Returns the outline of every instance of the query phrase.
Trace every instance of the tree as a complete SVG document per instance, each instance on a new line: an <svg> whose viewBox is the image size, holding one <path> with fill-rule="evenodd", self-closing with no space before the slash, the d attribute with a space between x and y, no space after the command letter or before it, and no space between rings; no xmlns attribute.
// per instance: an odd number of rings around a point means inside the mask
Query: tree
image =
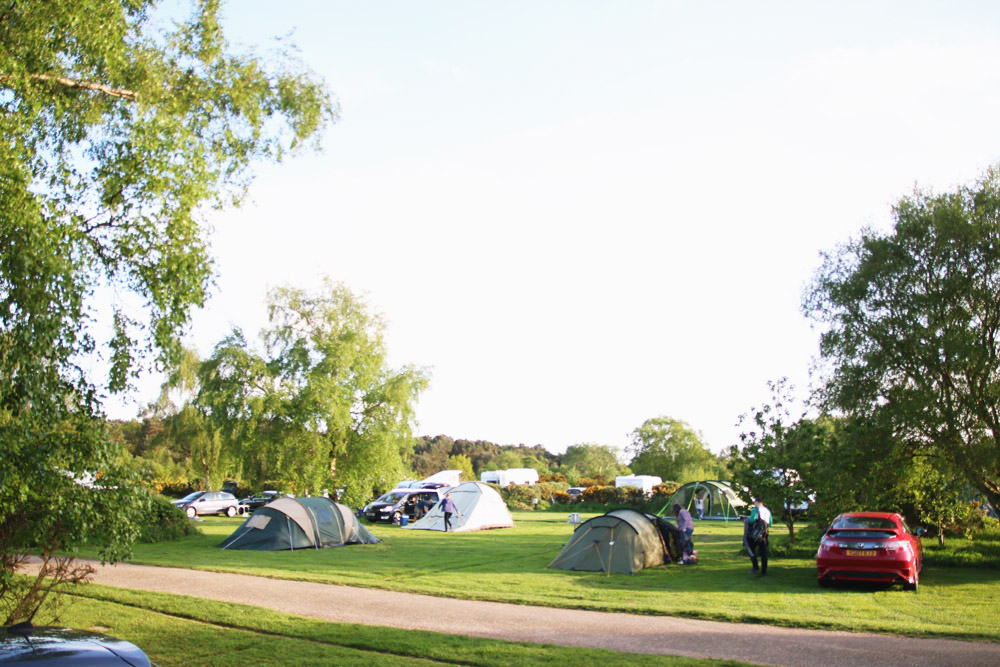
<svg viewBox="0 0 1000 667"><path fill-rule="evenodd" d="M833 367L824 389L826 407L865 419L877 417L916 456L939 456L947 460L995 506L1000 502L1000 236L1000 171L995 166L973 185L940 195L918 190L895 205L893 230L885 234L866 229L860 237L826 256L803 303L806 313L829 326L821 339L821 354Z"/></svg>
<svg viewBox="0 0 1000 667"><path fill-rule="evenodd" d="M446 469L453 470L461 470L461 481L475 481L478 479L473 470L472 463L468 456L460 454L451 456L448 460Z"/></svg>
<svg viewBox="0 0 1000 667"><path fill-rule="evenodd" d="M138 530L134 517L142 515L145 497L121 456L121 442L107 436L100 401L110 392L122 392L148 364L169 361L179 350L178 339L194 308L203 304L211 283L208 232L200 213L207 207L239 200L250 177L249 167L260 158L278 159L312 142L337 113L321 81L286 57L279 68L267 68L259 58L230 51L218 23L218 1L197 2L189 19L164 30L154 22L154 0L48 0L44 2L7 2L0 11L0 256L0 596L7 622L31 618L45 599L44 576L77 580L71 561L53 555L86 542L99 544L103 559L124 558ZM12 577L28 548L39 547L45 563L34 585ZM91 372L95 357L108 361L106 377ZM77 483L94 475L99 477L97 489Z"/></svg>
<svg viewBox="0 0 1000 667"><path fill-rule="evenodd" d="M573 480L580 478L613 477L624 472L627 468L618 461L619 451L616 447L591 443L570 445L560 459L560 469L567 473Z"/></svg>
<svg viewBox="0 0 1000 667"><path fill-rule="evenodd" d="M632 456L629 466L634 473L656 475L666 480L681 482L717 478L719 472L717 459L702 441L701 436L683 421L662 416L647 420L632 433L628 451Z"/></svg>
<svg viewBox="0 0 1000 667"><path fill-rule="evenodd" d="M729 463L733 481L737 488L748 488L755 497L759 497L781 517L789 531L789 543L795 542L794 522L795 516L794 507L811 500L811 490L804 481L800 472L810 461L812 432L811 423L800 416L793 418L794 398L792 388L783 380L768 383L772 401L758 408L753 408L739 419L745 430L740 434L741 446L731 446Z"/></svg>
<svg viewBox="0 0 1000 667"><path fill-rule="evenodd" d="M411 366L393 370L387 364L383 319L348 289L327 279L316 293L288 287L273 289L268 296L269 326L262 332L263 352L253 351L239 331L224 339L201 368L198 407L228 441L232 456L241 462L243 475L253 484L266 479L285 479L301 490L343 487L342 500L359 506L375 491L389 488L405 475L404 457L413 447L412 427L415 401L427 384L426 372Z"/></svg>

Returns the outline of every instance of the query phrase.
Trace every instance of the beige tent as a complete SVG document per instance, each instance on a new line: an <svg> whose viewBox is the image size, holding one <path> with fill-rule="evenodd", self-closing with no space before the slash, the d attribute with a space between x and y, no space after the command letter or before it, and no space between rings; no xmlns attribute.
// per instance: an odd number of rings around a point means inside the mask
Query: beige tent
<svg viewBox="0 0 1000 667"><path fill-rule="evenodd" d="M514 527L514 523L510 513L499 493L491 487L480 482L466 482L450 489L441 489L445 493L450 492L458 512L451 517L451 529L455 532L467 532L486 529ZM439 501L424 517L406 527L411 529L444 531L444 515Z"/></svg>

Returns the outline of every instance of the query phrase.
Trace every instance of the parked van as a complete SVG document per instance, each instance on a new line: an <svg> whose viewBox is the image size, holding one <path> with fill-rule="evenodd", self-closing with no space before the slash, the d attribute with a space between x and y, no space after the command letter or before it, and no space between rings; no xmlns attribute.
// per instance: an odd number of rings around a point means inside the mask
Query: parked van
<svg viewBox="0 0 1000 667"><path fill-rule="evenodd" d="M372 522L399 522L404 514L410 520L418 519L419 510L416 505L422 501L430 501L431 507L438 502L451 487L442 487L438 488L397 488L381 496L364 507L362 511L365 518Z"/></svg>

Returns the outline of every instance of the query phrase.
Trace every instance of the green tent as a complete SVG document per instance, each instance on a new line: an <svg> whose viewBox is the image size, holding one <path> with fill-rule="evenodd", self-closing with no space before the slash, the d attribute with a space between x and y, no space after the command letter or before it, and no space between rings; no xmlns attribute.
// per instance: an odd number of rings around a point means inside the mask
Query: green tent
<svg viewBox="0 0 1000 667"><path fill-rule="evenodd" d="M306 497L302 498L280 498L258 509L219 546L223 549L279 550L328 547L349 544L371 544L379 542L358 520L348 507L334 502L324 497Z"/></svg>
<svg viewBox="0 0 1000 667"><path fill-rule="evenodd" d="M665 547L660 533L650 518L639 512L628 509L618 509L590 519L577 527L569 541L556 558L549 564L548 568L597 572L634 573L644 568L665 564Z"/></svg>
<svg viewBox="0 0 1000 667"><path fill-rule="evenodd" d="M687 483L678 489L659 514L670 513L672 505L676 503L690 512L696 518L696 497L703 498L704 514L703 519L722 520L739 520L741 510L746 506L746 502L739 498L733 489L727 482L719 481L701 481Z"/></svg>

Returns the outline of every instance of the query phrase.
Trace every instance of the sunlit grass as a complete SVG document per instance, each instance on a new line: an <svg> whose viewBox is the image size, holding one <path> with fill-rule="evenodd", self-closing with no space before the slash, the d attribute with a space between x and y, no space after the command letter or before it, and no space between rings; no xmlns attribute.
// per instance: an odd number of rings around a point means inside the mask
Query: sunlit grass
<svg viewBox="0 0 1000 667"><path fill-rule="evenodd" d="M134 562L230 572L501 602L831 629L1000 640L994 612L1000 605L1000 570L927 566L918 594L890 588L819 589L813 556L774 558L767 579L751 576L741 542L741 523L697 522L695 537L701 564L687 567L674 565L648 569L632 575L568 572L546 568L572 534L564 513L517 512L515 529L449 534L378 525L370 529L383 540L380 544L289 552L223 551L216 546L240 524L239 519L209 518L198 524L204 534L174 542L137 546ZM780 541L780 528L775 528L775 542Z"/></svg>
<svg viewBox="0 0 1000 667"><path fill-rule="evenodd" d="M92 585L80 589L59 620L63 625L100 632L132 641L143 649L154 663L162 667L277 665L425 665L453 664L478 665L730 665L735 663L512 642L354 624L336 623L290 615L260 608L165 594L130 591Z"/></svg>

